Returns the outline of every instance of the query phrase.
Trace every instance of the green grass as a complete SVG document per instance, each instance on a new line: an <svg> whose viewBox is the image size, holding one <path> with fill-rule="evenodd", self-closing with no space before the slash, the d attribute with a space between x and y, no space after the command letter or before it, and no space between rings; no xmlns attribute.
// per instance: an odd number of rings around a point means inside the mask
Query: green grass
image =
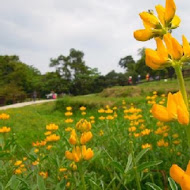
<svg viewBox="0 0 190 190"><path fill-rule="evenodd" d="M36 183L36 177L40 171L49 171L49 177L45 182L47 189L54 189L58 183L57 176L59 167L65 167L69 168L71 161L67 160L64 155L66 150L71 150L71 146L68 141L70 134L64 130L67 127L75 127L75 124L82 118L89 120L90 115L95 117L95 122L92 126L93 139L86 145L94 150L94 156L92 160L82 163L85 170L85 177L88 189L103 189L103 186L108 189L133 189L137 188L134 178L133 168L130 164L130 156L134 150L135 157L140 154L142 144L149 143L153 145L153 149L144 155L137 164L137 168L143 169L138 171L141 179L142 190L150 190L145 184L153 181L163 189L163 173L166 180L169 175L169 169L173 163L179 164L181 167L185 168L189 159L187 155L188 154L187 141L184 126L180 126L177 122L171 122L167 124L171 127L166 138L161 135L155 135L154 131L158 128L156 125L157 121L150 113L151 106L146 103L146 95L152 95L152 91L156 89L161 95L162 91L160 89L166 88L164 81L142 84L138 86L120 87L114 87L110 89L105 89L105 91L99 94L93 94L84 96L68 97L66 96L53 102L28 106L0 111L10 114L10 120L0 121L2 126L7 126L12 128L10 136L14 135L18 146L14 155L9 155L14 162L26 155L27 151L30 156L27 163L29 169L33 158L41 157L42 159L40 166L29 170L27 176L23 175L21 180L25 180L30 187ZM145 121L145 127L152 130L150 135L137 138L130 136L129 129L129 122L123 118L124 115L122 102L124 99L128 108L132 102L138 107L142 109L142 116ZM52 123L56 123L60 128L56 133L60 135L61 140L53 144L54 148L49 152L43 147L39 147L41 154L35 154L32 148L32 142L40 141L46 138L44 134L46 125ZM118 109L117 111L118 117L113 120L107 120L101 121L97 118L102 115L97 110L101 107L105 107L107 104L111 107L117 105ZM3 178L3 185L6 185L12 175L14 168L10 162L3 162L0 158L0 165L7 163L2 170L0 166L0 182ZM69 125L65 123L66 116L64 115L67 106L72 106L74 123ZM79 173L72 171L74 175L69 177L73 185L73 189L79 189L81 179ZM158 163L159 160L164 161L157 166L152 166L148 173L144 173L144 165L151 162ZM169 143L169 147L157 147L157 141L163 138ZM178 132L181 143L178 145L174 145L172 135ZM79 110L80 106L87 106L87 113L84 117ZM177 81L169 81L170 85L167 89L175 87ZM129 163L130 169L128 173L123 173ZM99 136L100 130L104 130L104 136ZM133 149L132 151L129 141L133 141ZM140 128L136 128L138 133L142 131ZM20 150L20 144L26 151ZM5 153L1 152L0 157ZM177 156L178 151L181 155ZM22 186L27 184L23 182ZM5 177L4 171L7 172ZM113 183L109 183L114 179Z"/></svg>

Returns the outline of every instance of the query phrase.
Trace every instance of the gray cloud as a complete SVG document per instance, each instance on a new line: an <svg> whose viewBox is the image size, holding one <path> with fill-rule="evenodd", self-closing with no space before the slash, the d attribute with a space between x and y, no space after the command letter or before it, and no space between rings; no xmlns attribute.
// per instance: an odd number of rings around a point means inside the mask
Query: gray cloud
<svg viewBox="0 0 190 190"><path fill-rule="evenodd" d="M96 67L104 74L114 69L117 71L123 71L118 66L118 62L121 57L128 55L132 55L137 60L137 49L144 47L156 47L153 41L144 43L136 41L133 37L133 31L142 28L142 23L138 15L142 11L150 9L154 9L154 6L159 3L164 5L165 1L161 0L156 2L152 0L144 0L143 3L137 0L130 1L128 0L77 0L36 0L31 1L19 0L0 0L1 4L0 9L0 23L1 27L0 34L0 46L1 54L15 54L19 55L21 60L30 65L34 65L44 73L51 70L48 66L50 58L55 57L61 54L68 55L70 48L75 48L84 52L86 64L92 68ZM190 29L189 25L184 23L189 23L188 18L188 13L189 1L182 2L179 0L175 0L178 8L177 13L181 18L182 22L181 27L178 31L174 33L180 40L181 34L185 34L190 39L189 33Z"/></svg>

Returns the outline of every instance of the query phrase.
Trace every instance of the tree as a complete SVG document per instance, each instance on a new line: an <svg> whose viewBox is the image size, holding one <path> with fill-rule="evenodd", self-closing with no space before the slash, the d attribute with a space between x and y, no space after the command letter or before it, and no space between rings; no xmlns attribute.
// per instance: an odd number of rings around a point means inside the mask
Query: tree
<svg viewBox="0 0 190 190"><path fill-rule="evenodd" d="M59 75L65 86L66 85L69 90L69 92L75 95L82 94L86 94L90 93L93 89L92 88L92 84L94 79L99 76L98 70L96 69L92 69L89 67L85 65L85 61L83 59L85 54L81 51L73 49L71 49L69 55L67 56L61 55L57 58L53 59L50 60L50 67L55 67L56 71Z"/></svg>

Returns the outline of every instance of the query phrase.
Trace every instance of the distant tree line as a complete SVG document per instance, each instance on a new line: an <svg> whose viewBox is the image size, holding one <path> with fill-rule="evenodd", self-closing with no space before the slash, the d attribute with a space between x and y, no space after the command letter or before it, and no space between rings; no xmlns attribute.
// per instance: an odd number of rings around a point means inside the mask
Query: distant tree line
<svg viewBox="0 0 190 190"><path fill-rule="evenodd" d="M175 73L171 70L167 69L161 72L160 70L155 71L146 66L145 61L145 56L144 49L139 50L140 60L134 61L133 57L130 55L120 59L118 63L124 70L124 73L118 73L113 70L107 74L103 75L99 73L97 68L91 68L86 65L84 59L84 54L82 51L71 49L69 55L61 55L56 58L50 59L50 65L48 66L55 68L55 72L48 72L45 74L41 74L39 70L34 67L21 62L18 56L15 55L11 56L6 55L4 56L0 56L0 104L8 104L17 102L32 97L32 94L35 90L37 93L37 97L45 98L45 95L53 91L59 94L81 95L100 92L105 88L115 86L124 86L128 84L128 80L129 76L132 76L133 84L136 84L138 75L143 79L148 72L153 78L159 75L162 79L167 76L171 77Z"/></svg>

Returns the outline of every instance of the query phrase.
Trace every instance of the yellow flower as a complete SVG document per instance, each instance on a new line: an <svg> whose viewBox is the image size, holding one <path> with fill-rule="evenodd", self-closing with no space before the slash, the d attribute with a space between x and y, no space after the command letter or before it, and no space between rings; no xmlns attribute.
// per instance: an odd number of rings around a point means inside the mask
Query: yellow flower
<svg viewBox="0 0 190 190"><path fill-rule="evenodd" d="M163 105L154 104L152 108L152 113L154 117L161 121L166 122L173 120L178 120L179 123L184 125L188 125L189 123L189 113L183 99L181 92L178 92L172 95L170 92L168 95L167 107L161 106Z"/></svg>
<svg viewBox="0 0 190 190"><path fill-rule="evenodd" d="M86 115L86 112L83 111L81 114L82 115Z"/></svg>
<svg viewBox="0 0 190 190"><path fill-rule="evenodd" d="M142 145L142 149L144 149L148 148L152 149L152 145L147 143Z"/></svg>
<svg viewBox="0 0 190 190"><path fill-rule="evenodd" d="M100 120L105 120L105 117L104 116L100 116L99 119Z"/></svg>
<svg viewBox="0 0 190 190"><path fill-rule="evenodd" d="M82 131L82 132L85 131L89 131L91 128L91 123L84 119L82 119L78 122L77 122L76 126L77 130Z"/></svg>
<svg viewBox="0 0 190 190"><path fill-rule="evenodd" d="M105 113L113 113L113 110L112 109L109 109L105 110Z"/></svg>
<svg viewBox="0 0 190 190"><path fill-rule="evenodd" d="M104 134L103 130L100 130L99 132L99 136L103 136Z"/></svg>
<svg viewBox="0 0 190 190"><path fill-rule="evenodd" d="M67 171L67 168L60 168L59 170L60 172L64 172Z"/></svg>
<svg viewBox="0 0 190 190"><path fill-rule="evenodd" d="M32 146L37 147L45 146L46 145L46 141L39 141L41 142L37 141L36 143L34 142L33 141Z"/></svg>
<svg viewBox="0 0 190 190"><path fill-rule="evenodd" d="M113 120L114 118L114 116L110 115L109 115L105 118L108 120Z"/></svg>
<svg viewBox="0 0 190 190"><path fill-rule="evenodd" d="M69 132L73 130L73 128L72 127L68 127L64 130L67 132Z"/></svg>
<svg viewBox="0 0 190 190"><path fill-rule="evenodd" d="M157 49L156 51L148 48L145 50L146 60L146 65L155 70L166 66L170 64L168 57L168 53L167 50L162 41L160 38L155 38L157 45Z"/></svg>
<svg viewBox="0 0 190 190"><path fill-rule="evenodd" d="M73 119L69 118L65 120L65 123L73 123Z"/></svg>
<svg viewBox="0 0 190 190"><path fill-rule="evenodd" d="M6 133L10 132L11 128L7 127L3 126L5 127L0 128L0 133Z"/></svg>
<svg viewBox="0 0 190 190"><path fill-rule="evenodd" d="M36 148L34 151L36 153L40 152L38 151L40 150Z"/></svg>
<svg viewBox="0 0 190 190"><path fill-rule="evenodd" d="M174 0L166 0L165 13L165 21L168 22L172 21L172 19L173 19L175 15L176 7Z"/></svg>
<svg viewBox="0 0 190 190"><path fill-rule="evenodd" d="M190 190L190 160L187 166L186 171L182 170L178 165L174 164L172 166L170 169L170 175L175 181L176 182L181 186L182 190Z"/></svg>
<svg viewBox="0 0 190 190"><path fill-rule="evenodd" d="M65 116L72 116L74 114L72 112L68 111L69 112L65 112Z"/></svg>
<svg viewBox="0 0 190 190"><path fill-rule="evenodd" d="M45 180L48 176L48 172L39 172L39 175L43 177Z"/></svg>
<svg viewBox="0 0 190 190"><path fill-rule="evenodd" d="M164 139L162 139L157 142L157 146L162 147L163 146L164 147L168 147L169 143L168 145L168 142L165 142Z"/></svg>
<svg viewBox="0 0 190 190"><path fill-rule="evenodd" d="M98 110L98 113L104 113L105 111L105 110L101 108L101 109Z"/></svg>
<svg viewBox="0 0 190 190"><path fill-rule="evenodd" d="M85 144L91 140L93 135L92 134L89 130L88 132L86 132L82 133L80 140L81 145L82 144Z"/></svg>
<svg viewBox="0 0 190 190"><path fill-rule="evenodd" d="M81 107L80 108L81 111L85 111L86 109L87 108L83 106Z"/></svg>
<svg viewBox="0 0 190 190"><path fill-rule="evenodd" d="M146 129L142 131L141 130L141 134L142 136L149 135L151 131L150 129Z"/></svg>
<svg viewBox="0 0 190 190"><path fill-rule="evenodd" d="M77 135L75 130L73 129L71 132L70 139L69 140L70 144L75 145L77 142Z"/></svg>
<svg viewBox="0 0 190 190"><path fill-rule="evenodd" d="M23 171L19 168L15 170L14 173L17 174L21 174L22 172Z"/></svg>
<svg viewBox="0 0 190 190"><path fill-rule="evenodd" d="M184 56L186 57L190 57L190 47L189 43L184 35L182 36L183 46Z"/></svg>
<svg viewBox="0 0 190 190"><path fill-rule="evenodd" d="M2 120L6 120L10 118L10 115L3 113L1 114L0 115L0 119Z"/></svg>
<svg viewBox="0 0 190 190"><path fill-rule="evenodd" d="M60 138L61 137L55 134L53 134L51 135L46 137L46 141L49 142L58 141Z"/></svg>
<svg viewBox="0 0 190 190"><path fill-rule="evenodd" d="M49 150L54 146L50 145L49 145L45 148L48 150Z"/></svg>
<svg viewBox="0 0 190 190"><path fill-rule="evenodd" d="M16 161L14 165L17 166L21 165L23 163L21 162L23 161L20 160Z"/></svg>
<svg viewBox="0 0 190 190"><path fill-rule="evenodd" d="M161 37L172 29L174 29L178 27L181 21L179 17L176 15L175 14L176 10L176 6L175 5L174 0L166 0L166 3L165 8L161 5L159 5L155 6L158 16L154 15L154 12L152 11L147 12L143 12L139 14L143 22L145 29L141 29L134 32L134 36L136 40L142 41L146 41L154 37Z"/></svg>
<svg viewBox="0 0 190 190"><path fill-rule="evenodd" d="M172 36L169 32L168 34L166 34L164 35L164 39L168 52L173 59L178 60L183 56L183 48L175 38L173 37Z"/></svg>
<svg viewBox="0 0 190 190"><path fill-rule="evenodd" d="M70 160L74 160L72 161L77 162L81 161L81 159L88 160L92 158L94 154L92 150L91 149L91 148L86 149L86 146L84 145L81 147L77 146L73 148L72 152L66 151L65 154L66 158Z"/></svg>
<svg viewBox="0 0 190 190"><path fill-rule="evenodd" d="M46 125L46 130L50 131L54 131L58 130L59 127L57 125L53 124L48 124L50 125Z"/></svg>
<svg viewBox="0 0 190 190"><path fill-rule="evenodd" d="M128 129L129 132L133 132L136 131L136 127L133 126L129 128Z"/></svg>
<svg viewBox="0 0 190 190"><path fill-rule="evenodd" d="M71 111L72 109L72 107L68 106L70 107L66 107L67 112L68 111Z"/></svg>
<svg viewBox="0 0 190 190"><path fill-rule="evenodd" d="M53 133L50 131L48 131L43 134L47 136Z"/></svg>

